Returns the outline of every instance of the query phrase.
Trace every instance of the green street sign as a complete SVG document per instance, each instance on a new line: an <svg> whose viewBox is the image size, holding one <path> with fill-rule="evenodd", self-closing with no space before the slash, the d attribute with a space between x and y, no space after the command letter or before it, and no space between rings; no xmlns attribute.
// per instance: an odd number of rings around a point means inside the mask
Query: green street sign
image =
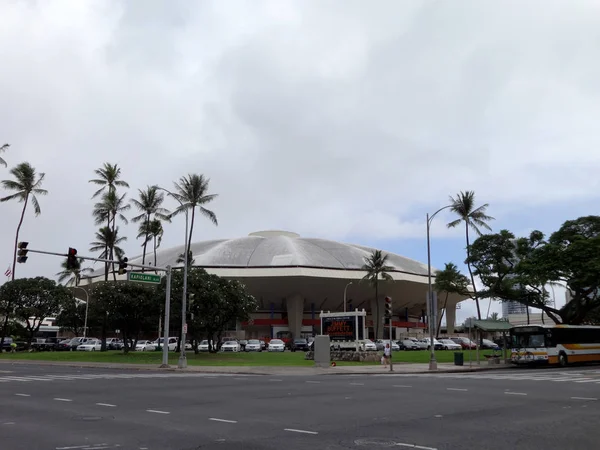
<svg viewBox="0 0 600 450"><path fill-rule="evenodd" d="M142 273L130 272L128 274L128 280L131 281L147 283L160 284L161 280L161 276L159 275Z"/></svg>

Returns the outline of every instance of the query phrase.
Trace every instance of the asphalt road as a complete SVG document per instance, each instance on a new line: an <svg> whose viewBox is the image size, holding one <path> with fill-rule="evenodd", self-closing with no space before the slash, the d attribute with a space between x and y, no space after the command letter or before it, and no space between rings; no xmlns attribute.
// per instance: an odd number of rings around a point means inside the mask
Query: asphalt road
<svg viewBox="0 0 600 450"><path fill-rule="evenodd" d="M314 449L323 450L397 448L413 448L423 450L596 449L600 435L600 367L534 370L507 370L465 374L361 375L283 376L273 377L78 368L35 365L0 364L0 449L5 450L85 450L89 449L162 450L220 449L225 450L281 450Z"/></svg>

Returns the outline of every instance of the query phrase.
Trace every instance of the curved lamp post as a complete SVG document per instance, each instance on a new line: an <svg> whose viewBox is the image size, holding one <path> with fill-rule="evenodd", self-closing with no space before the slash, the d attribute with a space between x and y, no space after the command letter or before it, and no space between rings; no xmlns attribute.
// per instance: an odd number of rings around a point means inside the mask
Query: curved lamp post
<svg viewBox="0 0 600 450"><path fill-rule="evenodd" d="M430 232L430 228L432 220L438 213L454 205L448 205L439 209L432 214L427 213L426 218L427 246L428 272L428 296L427 307L428 321L430 345L430 352L429 370L437 370L437 363L435 355L434 337L435 317L433 301L433 292L431 270Z"/></svg>
<svg viewBox="0 0 600 450"><path fill-rule="evenodd" d="M83 338L87 337L87 325L88 317L89 299L89 295L86 289L83 288L79 286L72 286L71 289L79 289L83 291L85 293L86 297L86 305L85 314L84 325L84 329Z"/></svg>
<svg viewBox="0 0 600 450"><path fill-rule="evenodd" d="M345 286L344 291L344 312L346 312L346 300L347 288L354 283L351 281Z"/></svg>
<svg viewBox="0 0 600 450"><path fill-rule="evenodd" d="M188 214L188 210L184 209L186 221L185 234L184 257L184 270L183 285L182 308L182 330L180 346L180 356L178 362L178 368L187 368L187 360L185 348L186 336L186 320L187 298L187 285L189 250L188 232L189 228ZM168 353L168 330L169 324L168 322L169 318L168 311L165 311L165 324L164 328L166 331L164 339L165 340L164 344L166 347ZM157 189L165 192L178 201L183 208L183 204L179 198L172 192L164 188L157 186Z"/></svg>

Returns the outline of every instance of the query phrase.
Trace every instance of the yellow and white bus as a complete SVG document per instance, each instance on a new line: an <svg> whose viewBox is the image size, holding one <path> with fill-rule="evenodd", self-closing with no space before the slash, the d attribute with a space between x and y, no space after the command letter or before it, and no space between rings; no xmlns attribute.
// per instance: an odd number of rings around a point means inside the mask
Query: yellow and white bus
<svg viewBox="0 0 600 450"><path fill-rule="evenodd" d="M556 364L564 367L572 363L600 362L600 326L549 325L525 325L512 327L510 331L511 353L511 361L516 364L533 364L537 363Z"/></svg>

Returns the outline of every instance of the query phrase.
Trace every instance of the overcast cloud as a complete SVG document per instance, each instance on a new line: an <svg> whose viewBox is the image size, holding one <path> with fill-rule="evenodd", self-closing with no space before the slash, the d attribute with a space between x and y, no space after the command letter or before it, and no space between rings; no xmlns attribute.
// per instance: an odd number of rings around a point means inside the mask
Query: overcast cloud
<svg viewBox="0 0 600 450"><path fill-rule="evenodd" d="M211 191L220 195L211 206L219 218L219 227L199 220L194 240L245 235L260 229L285 229L308 235L360 243L382 240L398 250L406 240L423 238L423 212L437 209L459 190L475 190L480 201L492 204L494 217L517 217L532 208L563 211L566 219L573 203L597 213L600 164L599 92L600 4L596 1L358 1L157 1L78 0L54 2L6 0L0 3L0 141L12 144L3 156L10 167L27 160L46 176L47 197L41 199L42 216L27 214L21 236L31 247L64 252L71 245L85 255L95 232L91 215L93 186L87 183L102 162L118 163L132 188L130 196L150 183L172 188L172 181L192 171L211 177ZM0 264L9 265L20 208L18 204L0 204ZM26 265L17 266L17 276L52 275L58 271L58 260L32 254ZM167 226L163 247L182 244L183 223L180 218ZM446 231L442 219L435 225L434 236L462 241L462 232ZM141 252L132 227L128 228L127 254ZM544 227L542 216L535 221L521 220L521 229ZM0 166L0 179L9 178L8 170Z"/></svg>

